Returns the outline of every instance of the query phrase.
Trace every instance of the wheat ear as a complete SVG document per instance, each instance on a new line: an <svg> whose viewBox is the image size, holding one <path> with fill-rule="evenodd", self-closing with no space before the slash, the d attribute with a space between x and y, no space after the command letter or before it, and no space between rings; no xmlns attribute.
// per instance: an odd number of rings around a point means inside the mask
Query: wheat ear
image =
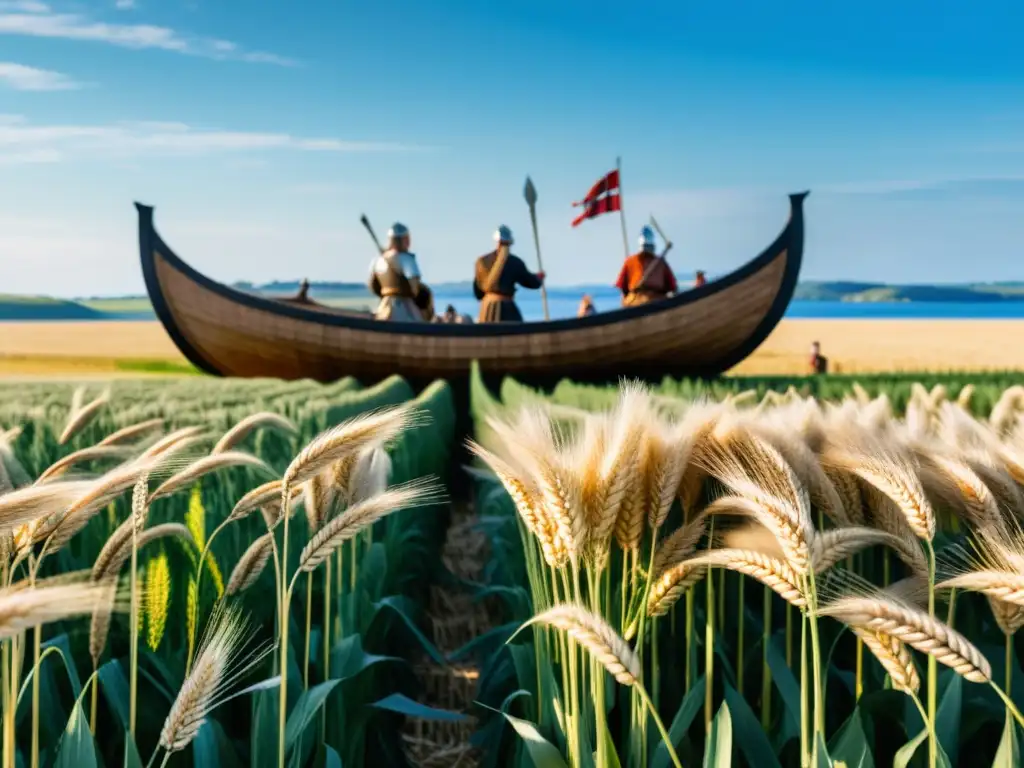
<svg viewBox="0 0 1024 768"><path fill-rule="evenodd" d="M641 679L641 666L638 656L613 628L602 619L577 605L558 605L539 614L524 623L523 627L535 624L547 625L565 632L584 648L620 683L627 686L635 685Z"/></svg>
<svg viewBox="0 0 1024 768"><path fill-rule="evenodd" d="M82 407L72 412L67 423L58 440L58 445L65 445L89 423L98 413L101 408L109 402L109 396L104 394Z"/></svg>
<svg viewBox="0 0 1024 768"><path fill-rule="evenodd" d="M820 608L818 614L834 617L850 626L885 634L933 657L971 682L988 682L991 678L991 667L980 651L962 635L923 611L888 596L880 590L871 595L840 598Z"/></svg>
<svg viewBox="0 0 1024 768"><path fill-rule="evenodd" d="M35 587L24 582L0 591L0 640L16 636L30 627L90 614L108 601L110 585L106 582L75 581L65 577L50 583L37 581ZM116 603L111 609L119 609Z"/></svg>
<svg viewBox="0 0 1024 768"><path fill-rule="evenodd" d="M347 455L360 452L367 447L386 444L411 427L424 423L428 417L425 412L413 410L411 404L369 413L358 416L322 433L305 446L293 460L285 472L283 479L286 486L296 486L316 475Z"/></svg>
<svg viewBox="0 0 1024 768"><path fill-rule="evenodd" d="M426 505L436 502L439 497L436 487L432 483L424 481L413 481L402 486L398 486L357 504L331 520L316 533L302 550L299 561L299 572L311 572L331 554L341 544L385 516L400 509Z"/></svg>
<svg viewBox="0 0 1024 768"><path fill-rule="evenodd" d="M133 519L128 519L118 528L104 546L94 565L92 573L94 580L117 574L131 556L132 544L132 527ZM136 532L136 548L140 549L145 545L153 541L170 536L176 537L195 545L192 534L185 525L178 523L164 523Z"/></svg>
<svg viewBox="0 0 1024 768"><path fill-rule="evenodd" d="M230 575L225 591L225 596L231 596L244 591L253 585L262 573L273 552L274 542L273 533L268 532L254 541L245 552L236 564Z"/></svg>
<svg viewBox="0 0 1024 768"><path fill-rule="evenodd" d="M469 442L470 450L486 463L502 484L512 500L521 519L527 530L536 537L541 547L542 554L547 564L553 568L561 567L569 557L557 534L557 527L547 514L538 489L525 472L520 472L496 455L477 443Z"/></svg>
<svg viewBox="0 0 1024 768"><path fill-rule="evenodd" d="M247 453L231 451L205 457L191 464L183 470L169 478L150 494L148 504L159 498L168 496L184 488L191 487L197 479L209 473L232 467L247 467L257 469L270 475L274 474L273 470L257 457Z"/></svg>
<svg viewBox="0 0 1024 768"><path fill-rule="evenodd" d="M185 749L195 738L210 712L227 698L228 689L263 659L273 648L265 646L242 656L241 652L252 634L248 624L233 607L217 610L210 624L212 628L206 636L191 671L179 691L161 731L159 745L169 753Z"/></svg>
<svg viewBox="0 0 1024 768"><path fill-rule="evenodd" d="M822 573L846 558L868 547L880 544L886 545L898 550L903 548L903 543L898 537L886 532L866 527L847 527L816 533L811 549L812 561L815 573Z"/></svg>
<svg viewBox="0 0 1024 768"><path fill-rule="evenodd" d="M73 465L89 461L117 458L126 458L127 450L121 446L101 446L97 445L78 450L62 458L50 466L40 474L35 483L38 485L62 475Z"/></svg>
<svg viewBox="0 0 1024 768"><path fill-rule="evenodd" d="M842 460L848 469L882 493L894 502L916 536L924 541L930 541L934 538L936 527L935 514L912 467L907 461L895 456L882 454L862 455L855 458L846 456Z"/></svg>
<svg viewBox="0 0 1024 768"><path fill-rule="evenodd" d="M686 592L701 581L707 573L707 568L703 566L695 566L688 562L684 561L660 571L653 581L648 595L647 610L648 616L664 616Z"/></svg>
<svg viewBox="0 0 1024 768"><path fill-rule="evenodd" d="M112 433L96 444L96 447L106 447L119 445L145 434L162 428L164 423L164 418L155 418L127 426Z"/></svg>
<svg viewBox="0 0 1024 768"><path fill-rule="evenodd" d="M787 564L757 551L734 549L712 549L685 561L692 566L704 565L722 567L742 573L759 581L773 590L789 603L800 609L806 607L806 599L800 578L794 570Z"/></svg>
<svg viewBox="0 0 1024 768"><path fill-rule="evenodd" d="M920 688L921 680L911 655L904 644L894 637L878 632L852 626L851 631L858 637L877 659L892 680L894 689L913 694L916 694Z"/></svg>
<svg viewBox="0 0 1024 768"><path fill-rule="evenodd" d="M21 525L32 522L42 517L55 508L65 508L93 487L93 481L60 481L38 486L31 486L0 495L0 529L9 530Z"/></svg>
<svg viewBox="0 0 1024 768"><path fill-rule="evenodd" d="M271 428L294 436L298 431L293 422L283 416L270 412L259 412L246 417L225 433L215 445L210 454L220 454L231 450L242 442L253 432L262 428Z"/></svg>
<svg viewBox="0 0 1024 768"><path fill-rule="evenodd" d="M178 446L183 443L189 444L200 437L205 429L200 426L190 426L178 429L161 438L151 445L141 454L141 458L151 458L165 454L173 450L178 450Z"/></svg>

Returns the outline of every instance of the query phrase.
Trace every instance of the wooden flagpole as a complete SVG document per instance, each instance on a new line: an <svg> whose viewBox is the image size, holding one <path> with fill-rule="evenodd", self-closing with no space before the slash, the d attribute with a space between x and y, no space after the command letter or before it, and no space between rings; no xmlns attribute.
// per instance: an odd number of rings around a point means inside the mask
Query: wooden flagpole
<svg viewBox="0 0 1024 768"><path fill-rule="evenodd" d="M532 181L528 175L527 177L524 189L524 196L529 208L538 264L538 270L543 272L536 214L537 193ZM546 289L546 285L542 282L541 287L541 295L545 322L550 320Z"/></svg>
<svg viewBox="0 0 1024 768"><path fill-rule="evenodd" d="M630 251L628 243L628 233L624 210L624 201L622 193L621 170L621 157L617 157L616 162L616 168L619 179L620 216L624 248L626 258L630 257Z"/></svg>

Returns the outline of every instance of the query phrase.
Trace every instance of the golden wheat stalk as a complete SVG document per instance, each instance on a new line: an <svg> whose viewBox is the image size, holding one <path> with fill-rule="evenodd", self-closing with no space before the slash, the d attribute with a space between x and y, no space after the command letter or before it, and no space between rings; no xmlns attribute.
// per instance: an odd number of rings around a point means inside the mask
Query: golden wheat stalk
<svg viewBox="0 0 1024 768"><path fill-rule="evenodd" d="M833 467L823 466L822 469L827 479L839 497L845 513L845 517L850 525L859 526L865 523L864 507L859 487L853 476L841 469Z"/></svg>
<svg viewBox="0 0 1024 768"><path fill-rule="evenodd" d="M840 526L847 526L855 524L846 511L846 505L810 448L792 429L784 429L776 425L769 425L753 421L747 426L752 434L763 443L751 447L756 448L751 458L756 461L762 457L784 483L793 495L793 503L798 506L803 502L803 487L807 490L811 504ZM774 449L770 454L766 448ZM765 470L759 468L759 474Z"/></svg>
<svg viewBox="0 0 1024 768"><path fill-rule="evenodd" d="M326 482L325 473L316 475L302 485L305 511L308 527L311 535L321 528L329 516L330 509L333 503L331 491Z"/></svg>
<svg viewBox="0 0 1024 768"><path fill-rule="evenodd" d="M352 478L358 458L358 454L349 454L330 465L327 471L328 483L333 492L347 503L351 503L351 492Z"/></svg>
<svg viewBox="0 0 1024 768"><path fill-rule="evenodd" d="M987 599L997 625L1006 637L1012 637L1024 624L1024 606L1006 602L990 596Z"/></svg>
<svg viewBox="0 0 1024 768"><path fill-rule="evenodd" d="M991 667L979 650L962 635L943 623L929 616L927 612L912 606L879 589L868 596L854 595L837 599L818 609L818 615L831 616L853 627L885 634L935 658L939 662L949 667L969 681L983 683L991 680Z"/></svg>
<svg viewBox="0 0 1024 768"><path fill-rule="evenodd" d="M707 515L721 515L726 514L747 516L755 520L775 536L785 556L786 563L798 574L807 574L811 567L811 555L810 546L813 539L813 530L809 533L799 524L792 508L784 499L762 495L756 500L743 496L728 496L720 498L707 507L705 511Z"/></svg>
<svg viewBox="0 0 1024 768"><path fill-rule="evenodd" d="M675 498L690 458L693 445L693 437L688 424L684 423L681 427L676 427L657 437L659 444L659 462L653 470L651 481L651 497L648 510L648 525L653 530L658 530L664 524Z"/></svg>
<svg viewBox="0 0 1024 768"><path fill-rule="evenodd" d="M539 491L533 481L525 472L521 472L482 446L471 441L469 445L471 451L483 460L502 484L512 500L520 517L528 532L534 535L537 539L546 562L553 568L561 567L568 558L568 554L557 535L557 528L553 520L547 515Z"/></svg>
<svg viewBox="0 0 1024 768"><path fill-rule="evenodd" d="M596 468L596 486L590 499L591 507L588 513L587 550L599 570L605 566L609 555L612 536L621 511L629 494L635 492L636 478L639 471L639 446L642 434L631 421L620 416L614 421L605 422L609 431L603 456Z"/></svg>
<svg viewBox="0 0 1024 768"><path fill-rule="evenodd" d="M53 508L65 508L93 487L93 481L59 481L39 486L31 486L0 495L0 529L9 530L34 521L49 513Z"/></svg>
<svg viewBox="0 0 1024 768"><path fill-rule="evenodd" d="M439 490L430 481L420 480L399 486L352 506L343 513L331 520L316 533L302 550L299 560L299 572L312 572L343 543L380 519L398 510L435 503L439 497Z"/></svg>
<svg viewBox="0 0 1024 768"><path fill-rule="evenodd" d="M936 528L935 515L913 466L909 461L881 445L874 450L857 454L843 454L837 451L830 453L828 459L849 470L892 500L904 517L915 535L925 541L933 540Z"/></svg>
<svg viewBox="0 0 1024 768"><path fill-rule="evenodd" d="M945 477L955 490L967 519L971 524L977 527L1001 523L998 505L994 496L986 484L970 465L963 461L936 453L930 456L930 460Z"/></svg>
<svg viewBox="0 0 1024 768"><path fill-rule="evenodd" d="M989 424L999 437L1005 437L1015 421L1018 413L1024 409L1024 386L1015 385L1006 389L990 412Z"/></svg>
<svg viewBox="0 0 1024 768"><path fill-rule="evenodd" d="M243 656L242 650L253 635L248 623L234 607L217 609L190 673L181 687L161 731L158 745L170 753L183 750L195 739L210 712L229 697L226 691L258 664L272 649L272 645L258 648Z"/></svg>
<svg viewBox="0 0 1024 768"><path fill-rule="evenodd" d="M84 579L82 574L72 574L53 580L36 581L33 587L27 580L0 591L0 639L8 639L24 632L27 628L90 614L99 607L106 604L109 597L110 583L105 581L94 583ZM115 602L111 610L122 609L126 607Z"/></svg>
<svg viewBox="0 0 1024 768"><path fill-rule="evenodd" d="M803 610L807 603L800 577L788 564L757 551L734 549L711 549L686 561L693 566L701 565L723 567L749 576L759 581L774 591L790 604Z"/></svg>
<svg viewBox="0 0 1024 768"><path fill-rule="evenodd" d="M251 434L258 429L268 428L292 435L297 435L298 431L293 422L281 415L270 412L259 412L244 418L224 434L212 449L211 454L225 453L241 443Z"/></svg>
<svg viewBox="0 0 1024 768"><path fill-rule="evenodd" d="M105 459L124 458L128 455L128 451L122 446L101 446L97 445L78 450L60 459L41 473L34 484L38 485L62 475L73 465L85 462Z"/></svg>
<svg viewBox="0 0 1024 768"><path fill-rule="evenodd" d="M92 571L94 579L117 574L131 556L132 544L132 521L128 520L118 528L105 545L95 563ZM138 532L136 536L136 548L140 549L150 542L163 538L170 537L179 538L195 546L195 542L191 533L185 525L178 523L163 523Z"/></svg>
<svg viewBox="0 0 1024 768"><path fill-rule="evenodd" d="M109 580L105 582L99 582L107 585L107 587L103 594L103 600L93 610L90 623L89 650L94 669L98 669L108 637L117 590L117 580Z"/></svg>
<svg viewBox="0 0 1024 768"><path fill-rule="evenodd" d="M279 479L267 482L248 492L238 501L227 519L228 523L243 519L257 509L270 507L279 504L281 500L283 481ZM293 504L302 497L305 490L301 487L292 487L290 491L290 504ZM294 506L290 511L290 517L295 511Z"/></svg>
<svg viewBox="0 0 1024 768"><path fill-rule="evenodd" d="M651 584L646 608L648 616L661 616L666 614L687 591L697 584L706 576L707 568L703 566L695 566L688 562L682 561L661 571L656 571L657 575Z"/></svg>
<svg viewBox="0 0 1024 768"><path fill-rule="evenodd" d="M558 605L532 617L523 624L524 628L533 624L542 624L565 632L584 648L620 683L627 686L635 685L641 679L641 667L639 658L633 650L617 632L601 618L576 605Z"/></svg>
<svg viewBox="0 0 1024 768"><path fill-rule="evenodd" d="M151 445L141 454L141 458L152 458L167 453L173 449L177 450L178 446L183 443L190 445L203 434L204 428L200 426L190 426L178 429L161 438Z"/></svg>
<svg viewBox="0 0 1024 768"><path fill-rule="evenodd" d="M705 532L706 524L706 516L701 516L681 526L668 536L662 539L655 553L651 568L652 574L658 574L688 557L693 553L697 544Z"/></svg>
<svg viewBox="0 0 1024 768"><path fill-rule="evenodd" d="M907 693L916 694L920 688L921 680L910 653L902 642L891 636L874 631L856 627L850 629L868 648L891 678L894 689Z"/></svg>
<svg viewBox="0 0 1024 768"><path fill-rule="evenodd" d="M106 447L120 445L133 439L162 428L164 423L164 418L156 418L130 425L120 429L112 433L96 444L96 447Z"/></svg>
<svg viewBox="0 0 1024 768"><path fill-rule="evenodd" d="M245 591L256 582L264 570L273 552L274 544L273 533L268 532L254 541L240 558L231 573L225 591L225 596L229 597Z"/></svg>
<svg viewBox="0 0 1024 768"><path fill-rule="evenodd" d="M76 435L81 432L98 413L101 408L109 402L109 394L105 393L82 407L74 410L70 413L69 418L58 440L58 445L65 445Z"/></svg>
<svg viewBox="0 0 1024 768"><path fill-rule="evenodd" d="M137 483L140 477L147 476L159 462L158 459L138 460L120 466L108 472L91 483L87 491L79 496L62 512L51 516L36 534L36 540L46 539L48 552L57 551L85 526L97 512Z"/></svg>
<svg viewBox="0 0 1024 768"><path fill-rule="evenodd" d="M286 486L296 486L316 475L347 455L360 452L367 447L385 445L410 428L424 424L428 417L425 412L414 410L411 404L366 413L344 422L322 433L307 444L293 460L284 473L283 479Z"/></svg>
<svg viewBox="0 0 1024 768"><path fill-rule="evenodd" d="M829 569L837 563L871 546L882 544L898 550L903 548L903 543L900 538L889 533L865 527L847 527L816 533L811 549L811 558L815 573L821 573Z"/></svg>
<svg viewBox="0 0 1024 768"><path fill-rule="evenodd" d="M157 499L169 496L182 489L191 487L198 479L207 474L227 468L242 467L257 469L269 475L274 475L273 470L260 459L248 453L233 451L208 456L198 460L169 478L150 494L148 501L150 504Z"/></svg>

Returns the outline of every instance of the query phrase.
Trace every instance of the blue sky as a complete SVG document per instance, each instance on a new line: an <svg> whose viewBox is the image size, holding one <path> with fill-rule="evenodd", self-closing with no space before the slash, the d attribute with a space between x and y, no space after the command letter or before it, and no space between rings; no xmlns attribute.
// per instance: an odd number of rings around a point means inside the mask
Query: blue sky
<svg viewBox="0 0 1024 768"><path fill-rule="evenodd" d="M215 279L363 280L374 250L358 219L365 212L381 233L396 219L408 225L427 281L466 279L499 222L512 226L527 264L537 263L521 188L528 172L537 186L541 247L549 279L557 284L613 282L623 255L618 216L609 215L571 229L572 203L623 157L623 191L631 244L652 212L676 243L671 264L683 275L699 267L714 275L742 264L772 240L786 219L788 192L810 188L804 278L942 282L1020 278L1024 236L1024 7L1020 2L723 2L431 2L136 0L0 0L0 291L73 296L141 292L133 199L155 205L158 229L181 256Z"/></svg>

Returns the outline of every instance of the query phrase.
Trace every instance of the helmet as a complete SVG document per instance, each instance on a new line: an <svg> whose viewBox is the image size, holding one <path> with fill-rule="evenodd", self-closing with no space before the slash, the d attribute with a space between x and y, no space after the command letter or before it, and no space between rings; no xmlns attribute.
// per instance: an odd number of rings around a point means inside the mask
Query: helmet
<svg viewBox="0 0 1024 768"><path fill-rule="evenodd" d="M656 243L655 238L655 234L652 228L648 226L644 226L641 230L641 233L638 239L638 243L645 249L649 249L654 247Z"/></svg>
<svg viewBox="0 0 1024 768"><path fill-rule="evenodd" d="M500 244L508 244L510 245L514 243L513 235L509 227L502 225L497 228L494 234L494 241Z"/></svg>
<svg viewBox="0 0 1024 768"><path fill-rule="evenodd" d="M408 227L396 221L392 226L388 232L388 237L393 238L404 237L409 235Z"/></svg>

